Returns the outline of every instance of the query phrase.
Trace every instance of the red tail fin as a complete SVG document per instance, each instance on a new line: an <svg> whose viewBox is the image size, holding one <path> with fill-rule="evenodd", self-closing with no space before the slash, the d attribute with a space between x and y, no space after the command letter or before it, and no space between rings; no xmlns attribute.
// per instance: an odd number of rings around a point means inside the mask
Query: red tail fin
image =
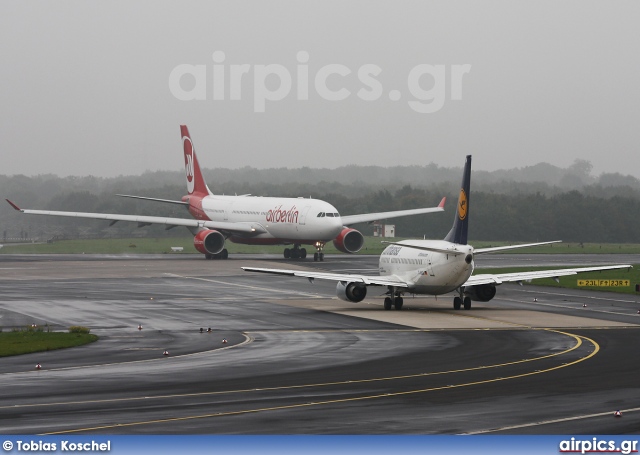
<svg viewBox="0 0 640 455"><path fill-rule="evenodd" d="M208 195L209 192L201 172L196 155L195 150L188 129L186 125L180 125L184 151L186 179L188 192L189 194Z"/></svg>

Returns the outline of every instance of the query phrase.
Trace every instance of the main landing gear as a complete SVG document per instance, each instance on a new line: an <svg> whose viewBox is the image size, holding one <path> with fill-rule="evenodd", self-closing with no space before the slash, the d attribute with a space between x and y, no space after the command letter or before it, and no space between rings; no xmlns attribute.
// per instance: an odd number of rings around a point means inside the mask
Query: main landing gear
<svg viewBox="0 0 640 455"><path fill-rule="evenodd" d="M464 292L463 288L460 288L459 291L460 296L458 296L454 297L453 306L455 310L460 310L461 307L464 307L465 310L470 310L471 308L471 301L470 297L464 297L463 292L464 294Z"/></svg>
<svg viewBox="0 0 640 455"><path fill-rule="evenodd" d="M284 250L284 258L287 259L302 259L306 258L307 252L305 248L300 248L300 244L295 244L293 248L292 249L286 248Z"/></svg>
<svg viewBox="0 0 640 455"><path fill-rule="evenodd" d="M223 249L220 253L214 254L205 254L205 258L208 260L223 259L227 259L228 257L228 253L227 249Z"/></svg>
<svg viewBox="0 0 640 455"><path fill-rule="evenodd" d="M283 254L285 259L305 259L307 255L307 251L304 247L303 249L300 244L294 244L293 248L285 248ZM315 261L324 261L324 254L322 251L324 246L324 242L316 242L315 245L316 251L313 256Z"/></svg>
<svg viewBox="0 0 640 455"><path fill-rule="evenodd" d="M397 310L401 310L403 306L403 298L400 293L397 292L395 288L390 286L389 289L389 296L385 298L384 303L384 309L388 311L394 308Z"/></svg>

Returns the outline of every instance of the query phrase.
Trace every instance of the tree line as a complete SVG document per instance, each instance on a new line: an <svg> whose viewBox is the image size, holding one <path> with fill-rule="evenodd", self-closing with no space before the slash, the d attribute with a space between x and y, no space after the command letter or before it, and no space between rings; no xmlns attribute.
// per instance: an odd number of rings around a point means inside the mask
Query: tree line
<svg viewBox="0 0 640 455"><path fill-rule="evenodd" d="M572 242L640 242L640 184L634 177L604 174L597 178L591 177L589 163L579 161L565 170L543 164L537 165L554 178L564 174L565 186L553 185L546 181L500 179L497 174L478 172L472 173L472 193L470 199L470 237L477 240L538 241L559 239ZM449 230L455 213L461 170L430 165L418 170L433 177L418 184L411 183L415 169L347 166L338 170L314 170L302 169L258 170L248 168L233 171L234 179L218 170L204 170L206 180L214 194L250 194L258 196L309 197L321 198L333 204L343 215L434 206L446 195L448 199L445 212L390 220L400 237L443 238ZM183 172L154 172L141 175L114 178L37 176L0 176L0 195L26 208L71 211L116 213L176 217L190 217L184 207L117 197L116 193L171 199L178 199L186 193ZM7 204L0 204L0 238L36 238L44 240L57 235L86 236L182 236L187 233L182 227L167 231L161 226L151 226L138 229L135 223L120 222L112 226L103 221L20 215ZM367 235L373 232L372 225L355 226ZM522 176L524 170L511 170L501 175ZM340 177L345 172L351 175L352 182ZM426 167L437 173L425 172Z"/></svg>

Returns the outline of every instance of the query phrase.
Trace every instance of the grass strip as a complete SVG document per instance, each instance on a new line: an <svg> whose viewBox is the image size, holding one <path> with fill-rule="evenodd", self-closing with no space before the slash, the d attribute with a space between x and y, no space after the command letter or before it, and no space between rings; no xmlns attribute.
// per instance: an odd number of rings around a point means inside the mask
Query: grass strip
<svg viewBox="0 0 640 455"><path fill-rule="evenodd" d="M31 331L17 331L15 332L4 332L0 333L0 357L10 356L54 350L79 346L93 342L98 339L97 335L82 333L49 332Z"/></svg>

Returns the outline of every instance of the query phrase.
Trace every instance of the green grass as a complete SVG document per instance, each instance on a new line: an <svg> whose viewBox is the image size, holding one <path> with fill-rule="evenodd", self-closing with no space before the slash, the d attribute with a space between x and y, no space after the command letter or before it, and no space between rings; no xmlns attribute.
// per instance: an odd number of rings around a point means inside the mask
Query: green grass
<svg viewBox="0 0 640 455"><path fill-rule="evenodd" d="M113 239L66 240L40 244L6 244L0 250L0 254L152 254L192 254L197 253L193 245L193 238L189 236L172 238L135 238ZM616 254L620 253L633 254L640 254L640 244L593 244L561 243L552 245L505 251L505 253L559 254L566 253L576 254L597 253ZM230 253L244 253L255 254L262 253L281 254L284 246L257 246L237 244L227 241L226 247ZM393 241L399 241L405 239L400 237L383 239L378 237L365 237L365 243L359 254L370 254L379 255L386 246L380 240ZM504 242L470 241L475 248L510 245L519 242ZM323 251L327 254L338 253L332 242L328 242ZM173 253L171 247L183 247L183 253ZM305 246L308 252L314 252L313 246Z"/></svg>
<svg viewBox="0 0 640 455"><path fill-rule="evenodd" d="M583 273L559 278L559 283L550 278L537 279L524 283L533 285L599 291L614 292L628 294L635 294L635 285L640 283L640 264L635 264L631 270L623 269ZM478 268L474 271L474 275L485 273L495 274L504 273L511 273L524 271L537 270L544 270L566 268L572 267L517 267L515 268ZM617 279L630 281L630 286L626 287L612 287L578 286L578 280L590 280L588 279L605 280L613 280Z"/></svg>
<svg viewBox="0 0 640 455"><path fill-rule="evenodd" d="M48 332L30 331L6 332L0 333L0 357L4 357L67 348L84 345L95 341L99 338L95 335L78 333Z"/></svg>

